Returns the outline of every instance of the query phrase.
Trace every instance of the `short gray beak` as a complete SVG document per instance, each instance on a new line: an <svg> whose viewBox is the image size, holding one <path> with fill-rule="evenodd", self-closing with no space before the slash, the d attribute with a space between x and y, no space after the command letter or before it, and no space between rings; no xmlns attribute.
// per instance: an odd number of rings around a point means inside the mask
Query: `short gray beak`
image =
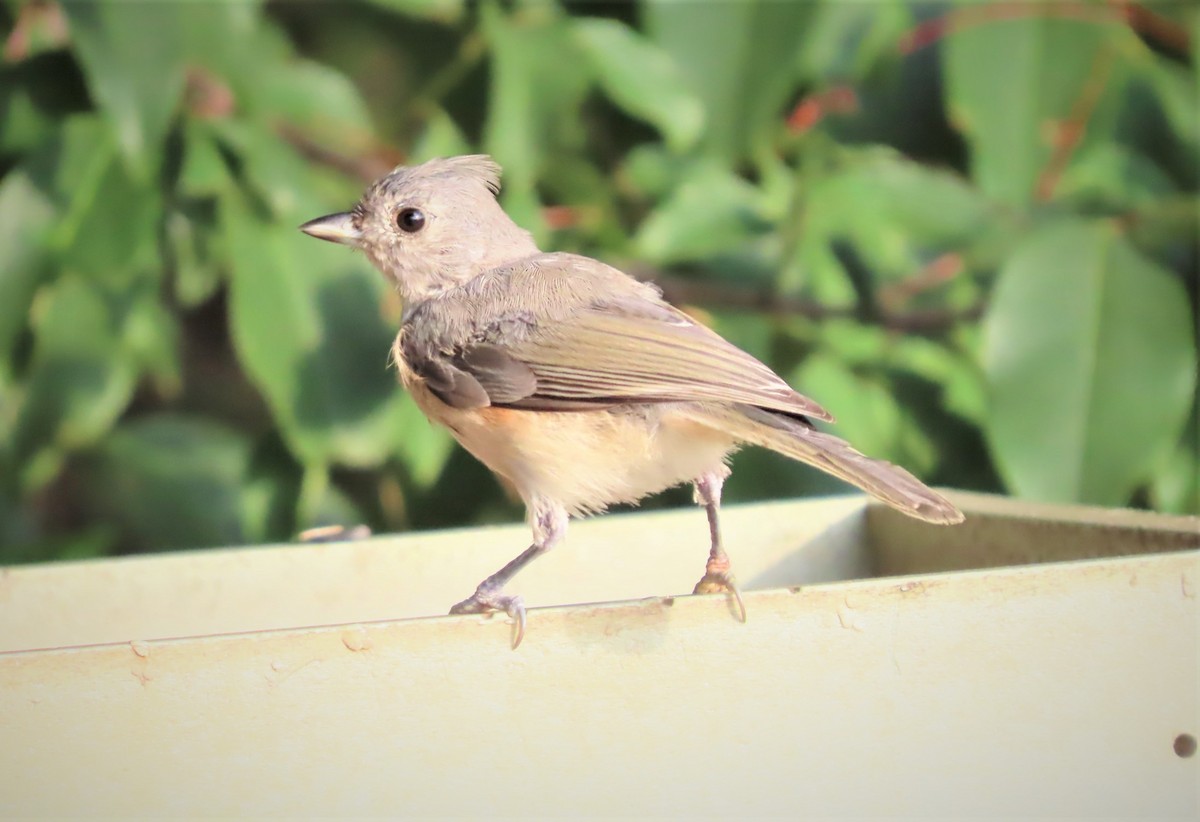
<svg viewBox="0 0 1200 822"><path fill-rule="evenodd" d="M351 213L343 212L323 216L309 221L300 226L300 230L315 238L348 245L356 246L361 235L353 223Z"/></svg>

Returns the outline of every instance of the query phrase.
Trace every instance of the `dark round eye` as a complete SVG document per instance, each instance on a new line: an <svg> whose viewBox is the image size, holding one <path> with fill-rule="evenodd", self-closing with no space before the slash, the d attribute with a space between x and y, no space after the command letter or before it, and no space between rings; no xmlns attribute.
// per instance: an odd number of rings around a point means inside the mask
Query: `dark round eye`
<svg viewBox="0 0 1200 822"><path fill-rule="evenodd" d="M409 233L414 233L422 229L426 222L426 218L423 212L419 209L411 207L401 208L397 213L396 218L397 226L402 230Z"/></svg>

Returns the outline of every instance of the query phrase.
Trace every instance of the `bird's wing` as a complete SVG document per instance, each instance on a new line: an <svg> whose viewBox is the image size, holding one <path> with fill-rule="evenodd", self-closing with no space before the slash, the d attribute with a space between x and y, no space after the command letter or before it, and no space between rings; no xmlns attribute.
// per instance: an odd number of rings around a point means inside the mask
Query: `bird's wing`
<svg viewBox="0 0 1200 822"><path fill-rule="evenodd" d="M522 409L573 410L634 403L715 402L739 403L822 420L833 419L819 404L796 392L764 364L629 280L636 288L574 306L568 311L543 312L551 316L525 322L517 334L504 324L491 323L492 332L477 333L470 341L451 347L409 345L401 350L408 364L442 400L457 407L503 406ZM504 301L507 306L521 305L522 279L509 281Z"/></svg>
<svg viewBox="0 0 1200 822"><path fill-rule="evenodd" d="M799 394L765 365L667 304L627 298L585 308L565 321L553 325L508 348L507 353L530 369L536 378L536 389L529 397L509 404L535 407L541 397L554 401L613 402L738 402L818 419L830 419L830 415L815 402Z"/></svg>

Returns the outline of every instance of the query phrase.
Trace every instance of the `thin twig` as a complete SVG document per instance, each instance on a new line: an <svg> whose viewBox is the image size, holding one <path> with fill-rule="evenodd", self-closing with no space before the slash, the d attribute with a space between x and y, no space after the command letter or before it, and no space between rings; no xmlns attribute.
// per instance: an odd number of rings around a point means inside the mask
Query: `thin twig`
<svg viewBox="0 0 1200 822"><path fill-rule="evenodd" d="M1124 0L1110 0L1107 5L1079 2L1059 2L1047 4L1003 2L959 8L933 19L921 22L904 35L898 44L900 54L907 55L927 47L947 36L971 27L993 22L1030 18L1064 19L1097 24L1120 23L1149 38L1158 41L1183 54L1190 53L1191 41L1189 33L1173 21L1149 9L1145 5Z"/></svg>
<svg viewBox="0 0 1200 822"><path fill-rule="evenodd" d="M807 298L779 295L774 293L697 279L680 277L641 267L633 267L630 272L640 279L653 282L660 287L668 300L677 304L692 304L740 310L760 311L770 315L799 316L818 321L834 319L852 319L900 333L928 336L939 336L957 325L975 321L982 316L984 305L979 303L964 309L937 308L897 311L881 308L865 313L858 307L834 307Z"/></svg>
<svg viewBox="0 0 1200 822"><path fill-rule="evenodd" d="M67 21L60 4L35 0L21 5L17 12L13 27L0 52L7 62L16 63L29 57L35 41L41 39L44 47L58 48L69 44L70 38Z"/></svg>
<svg viewBox="0 0 1200 822"><path fill-rule="evenodd" d="M1050 200L1072 156L1082 141L1089 123L1102 96L1115 63L1115 49L1101 46L1097 51L1086 82L1075 101L1066 120L1057 126L1053 141L1053 153L1038 176L1034 195L1042 202Z"/></svg>
<svg viewBox="0 0 1200 822"><path fill-rule="evenodd" d="M480 63L487 51L487 41L477 30L464 37L451 61L439 69L420 92L416 95L409 106L411 116L418 122L428 119L439 107L443 98L463 81L470 72Z"/></svg>
<svg viewBox="0 0 1200 822"><path fill-rule="evenodd" d="M1126 23L1136 32L1165 45L1177 52L1185 55L1191 53L1192 43L1189 31L1174 21L1148 8L1145 4L1132 2L1128 0L1110 0L1114 5L1122 10Z"/></svg>
<svg viewBox="0 0 1200 822"><path fill-rule="evenodd" d="M899 311L918 295L946 284L962 273L965 267L962 255L956 252L946 252L935 258L912 275L900 280L885 285L878 290L878 302L888 310Z"/></svg>
<svg viewBox="0 0 1200 822"><path fill-rule="evenodd" d="M850 318L898 332L930 336L936 336L961 323L974 321L982 315L983 305L979 304L963 309L931 309L895 311L880 307L865 311L858 307L832 307L806 298L783 296L764 291L728 286L701 279L684 278L641 266L628 266L629 272L640 279L655 282L671 302L711 305L744 310L758 310L770 314L797 315L816 320ZM315 143L293 127L283 126L280 130L281 136L311 160L363 181L372 181L391 167L376 158L353 159L327 149Z"/></svg>
<svg viewBox="0 0 1200 822"><path fill-rule="evenodd" d="M360 157L351 157L323 146L309 137L300 129L290 123L281 123L276 127L279 136L310 161L329 168L364 183L369 183L392 170L403 158L392 149L382 146L375 151Z"/></svg>
<svg viewBox="0 0 1200 822"><path fill-rule="evenodd" d="M828 115L851 113L857 112L860 106L857 94L853 87L847 84L837 84L821 91L807 96L798 103L787 118L787 127L793 133L799 134L809 131Z"/></svg>
<svg viewBox="0 0 1200 822"><path fill-rule="evenodd" d="M956 9L936 18L920 23L903 36L897 47L901 54L907 55L927 47L947 36L972 27L989 23L1027 18L1067 19L1101 24L1125 21L1125 16L1117 9L1085 2L1063 2L1048 4L1002 2L969 6Z"/></svg>

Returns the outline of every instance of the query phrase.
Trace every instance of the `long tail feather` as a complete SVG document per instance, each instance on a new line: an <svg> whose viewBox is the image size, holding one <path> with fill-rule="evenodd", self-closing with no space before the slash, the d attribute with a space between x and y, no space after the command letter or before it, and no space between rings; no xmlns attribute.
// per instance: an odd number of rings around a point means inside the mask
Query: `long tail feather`
<svg viewBox="0 0 1200 822"><path fill-rule="evenodd" d="M818 468L858 487L880 500L909 515L936 524L954 524L962 521L964 516L950 501L928 487L906 470L888 462L867 457L840 438L817 430L799 420L755 407L740 405L731 408L722 421L722 427L744 442L765 447Z"/></svg>

